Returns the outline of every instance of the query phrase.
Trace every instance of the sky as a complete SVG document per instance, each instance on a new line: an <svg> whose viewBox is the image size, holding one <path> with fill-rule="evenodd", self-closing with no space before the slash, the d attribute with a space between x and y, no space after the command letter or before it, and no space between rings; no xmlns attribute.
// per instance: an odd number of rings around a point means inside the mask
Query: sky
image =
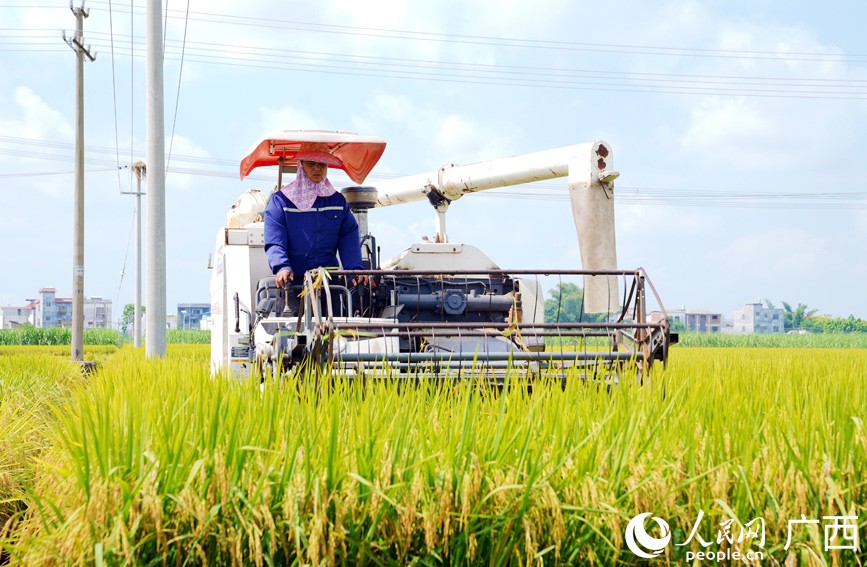
<svg viewBox="0 0 867 567"><path fill-rule="evenodd" d="M208 257L231 204L248 189L272 190L277 172L265 169L240 182L237 167L248 149L264 132L281 129L331 129L381 137L389 145L367 182L435 170L446 163L467 164L598 140L609 142L614 154L618 267L644 267L666 307L712 309L730 318L734 309L761 300L806 304L824 314L867 318L867 158L867 47L863 30L867 7L864 2L580 1L390 1L242 2L235 0L167 0L165 39L167 301L171 313L178 303L208 302ZM43 287L55 287L59 297L71 297L75 55L61 37L76 26L67 2L49 0L0 0L0 240L0 304L23 305ZM98 56L85 65L85 294L114 300L116 317L134 298L134 197L125 194L136 187L127 165L145 158L144 2L93 1L86 3L85 41ZM502 268L580 269L581 263L565 178L466 196L452 203L448 213L449 240L477 246ZM369 224L386 258L434 233L434 213L426 202L372 210ZM353 184L343 175L331 173L335 187Z"/></svg>

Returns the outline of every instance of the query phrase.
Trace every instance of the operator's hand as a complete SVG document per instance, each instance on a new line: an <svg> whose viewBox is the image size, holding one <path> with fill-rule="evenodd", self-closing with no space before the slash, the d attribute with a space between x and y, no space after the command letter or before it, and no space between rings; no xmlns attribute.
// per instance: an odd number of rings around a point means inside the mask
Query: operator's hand
<svg viewBox="0 0 867 567"><path fill-rule="evenodd" d="M373 283L373 282L368 275L359 275L352 278L351 282L353 286L359 285L368 285L368 283Z"/></svg>
<svg viewBox="0 0 867 567"><path fill-rule="evenodd" d="M293 281L293 272L289 269L282 269L276 276L276 283L279 288L284 288L287 282Z"/></svg>

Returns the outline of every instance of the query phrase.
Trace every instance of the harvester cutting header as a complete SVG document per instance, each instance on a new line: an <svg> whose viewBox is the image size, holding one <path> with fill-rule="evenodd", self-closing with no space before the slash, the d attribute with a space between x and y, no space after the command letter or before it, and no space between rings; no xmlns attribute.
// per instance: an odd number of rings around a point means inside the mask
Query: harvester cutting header
<svg viewBox="0 0 867 567"><path fill-rule="evenodd" d="M469 165L448 164L435 171L362 186L387 146L382 139L347 132L287 130L267 134L253 145L239 166L242 179L257 167L277 166L277 187L268 197L253 189L240 197L227 216L226 227L219 230L210 289L215 326L212 332L212 366L242 376L270 369L276 375L307 361L349 376L422 370L440 373L483 368L497 375L508 365L565 372L572 367L608 371L629 362L646 371L655 359L665 361L670 340L667 317L659 323L647 323L644 270L617 270L613 194L613 182L618 176L609 144L599 141ZM570 196L584 270L503 270L476 247L450 241L446 228L446 213L452 203L468 193L567 176ZM310 211L319 212L313 234L348 206L358 228L361 261L347 251L345 235L337 265L309 269L304 273L277 273L279 261L265 240L275 236L266 234L265 209L276 195L270 214L281 205L288 222L311 222ZM427 200L435 211L435 240L412 244L394 259L379 259L375 237L368 232L367 214L371 209ZM342 169L357 186L346 187L317 209L297 208L280 193L285 173L305 180L310 148L316 148L319 166ZM610 314L605 322L545 321L544 296L539 277L583 275L585 312ZM553 337L607 337L608 349L580 352L546 351L545 344ZM310 254L294 249L288 255L301 265Z"/></svg>

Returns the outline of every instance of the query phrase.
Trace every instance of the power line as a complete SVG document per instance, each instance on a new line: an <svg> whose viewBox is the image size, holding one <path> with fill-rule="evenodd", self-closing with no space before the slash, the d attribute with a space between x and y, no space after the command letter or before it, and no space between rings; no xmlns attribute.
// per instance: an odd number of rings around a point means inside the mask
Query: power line
<svg viewBox="0 0 867 567"><path fill-rule="evenodd" d="M665 77L707 77L711 79L727 79L732 77L722 76L662 74L641 73L642 77L635 77L633 73L603 71L604 75L586 76L591 70L559 69L544 69L532 71L527 67L429 61L327 53L277 49L257 53L258 48L243 46L232 46L232 55L239 49L253 50L248 55L264 59L278 59L274 65L251 64L247 57L212 55L225 52L222 45L204 42L188 42L183 43L213 46L207 49L189 47L195 51L205 51L194 62L272 69L405 79L430 80L474 84L606 91L613 92L640 92L652 94L684 94L750 96L765 98L799 98L804 99L863 100L865 92L791 90L809 88L815 85L796 84L791 81L813 82L825 88L838 89L852 89L867 86L867 81L847 79L789 78L776 77L770 78L743 77L741 83L725 80L707 80L667 78ZM647 83L668 83L631 86L627 83L602 83L586 81L590 78ZM322 57L338 58L337 62L350 63L351 67L322 64L330 61ZM420 73L414 70L428 68L451 71L447 73ZM513 76L502 79L480 75L500 72ZM309 54L319 57L280 55L273 52ZM134 38L130 43L130 57L134 59L136 46ZM562 80L572 74L585 82ZM358 69L358 64L386 68ZM757 86L774 86L780 89L753 89ZM185 60L185 47L181 48L181 63ZM736 89L720 85L737 85ZM468 76L454 71L473 73ZM317 63L304 63L300 59L312 61ZM242 66L232 61L243 61ZM411 70L397 69L393 67L403 67ZM168 60L178 60L169 56Z"/></svg>
<svg viewBox="0 0 867 567"><path fill-rule="evenodd" d="M191 62L249 68L307 72L338 75L416 80L478 85L531 87L548 89L657 94L709 95L788 99L837 100L867 100L867 92L837 93L822 91L773 90L751 89L723 89L707 87L685 87L652 85L635 87L629 85L606 83L583 83L576 81L557 81L533 79L517 79L479 78L469 75L456 75L452 73L424 73L387 70L383 72L378 72L334 65L321 65L297 62L266 65L253 62L246 58L221 56L197 55L195 59L188 56L187 60ZM165 60L179 60L167 55Z"/></svg>
<svg viewBox="0 0 867 567"><path fill-rule="evenodd" d="M114 112L114 123L116 143L115 147L117 167L118 167L117 175L119 191L122 191L122 187L120 173L119 146L118 121L117 112L117 103L116 82L114 41L113 30L113 22L111 4L111 0L109 0L109 13L110 31L111 53L112 79L113 108Z"/></svg>
<svg viewBox="0 0 867 567"><path fill-rule="evenodd" d="M119 296L120 296L124 279L130 245L132 239L133 229L135 226L137 210L137 207L134 206L133 217L129 234L128 238L128 242L126 250L122 269L120 273L120 280L117 294L116 298L115 305L119 305ZM136 324L140 324L137 321Z"/></svg>
<svg viewBox="0 0 867 567"><path fill-rule="evenodd" d="M757 193L737 192L731 193L715 190L693 190L618 186L615 190L614 197L617 203L639 205L708 208L810 210L867 210L867 192L797 192L775 193L767 192ZM567 189L552 182L533 183L534 187L561 189L557 192L501 190L495 190L468 194L489 198L541 201L569 201ZM231 179L237 179L237 172L172 167L170 173ZM0 154L46 159L72 159L67 156L51 156L34 152L0 149ZM273 176L253 175L246 179L273 183ZM112 165L111 161L91 157L87 159L88 163L99 165ZM371 174L370 179L402 177L401 174ZM49 173L19 174L23 176L50 174ZM92 171L106 171L113 168L106 168Z"/></svg>
<svg viewBox="0 0 867 567"><path fill-rule="evenodd" d="M253 50L249 55L278 60L277 67L258 64L251 65L248 57L228 56L221 45L204 42L184 42L182 49L182 62L187 44L195 51L202 51L194 61L232 65L231 61L243 61L246 66L299 70L299 66L311 68L315 71L354 75L403 78L434 77L434 80L503 85L540 86L552 88L579 88L583 90L607 90L633 92L668 93L675 88L679 94L734 94L738 96L771 96L789 98L861 98L862 92L846 93L848 97L805 95L835 95L842 94L831 91L818 91L790 90L794 88L808 88L813 85L793 84L789 78L771 79L785 82L781 84L753 78L745 78L750 81L737 88L728 88L720 85L739 84L728 81L706 81L702 80L635 77L627 76L629 81L687 83L687 86L650 84L641 89L635 89L620 83L601 83L560 80L563 72L587 74L589 70L574 70L552 69L530 71L528 67L506 66L481 66L474 64L424 61L393 58L383 58L277 49L265 51L247 46L231 46L233 55L238 49ZM810 79L828 88L849 89L860 87L866 82L842 79L833 80ZM479 80L478 72L500 72L516 75L541 76L545 79L524 78L520 76L496 82ZM471 71L472 75L449 73L420 73L413 70L430 66L453 71ZM410 72L399 69L364 69L360 73L357 68L358 64L394 67L410 67ZM336 57L341 58L354 66L324 65L328 60L321 57ZM784 90L750 88L757 86L777 86ZM129 41L131 51L135 51L136 45L134 38ZM310 54L318 57L279 54L274 51L289 54ZM313 60L318 63L303 63L299 59ZM207 45L207 49L192 47L192 45ZM626 80L616 77L603 77L609 80ZM593 87L620 87L613 89L602 89ZM281 59L291 61L281 64ZM385 75L378 71L384 71L390 74Z"/></svg>
<svg viewBox="0 0 867 567"><path fill-rule="evenodd" d="M234 44L188 41L189 49L207 54L235 54L242 50L242 55L283 60L337 61L345 63L416 69L437 69L478 73L498 73L559 78L572 77L588 79L696 84L701 85L728 85L792 87L859 88L867 85L867 80L769 77L738 77L703 75L682 75L670 73L639 73L616 71L597 71L585 69L554 68L505 65L383 57L275 48L265 48ZM123 41L131 50L141 49L142 38L133 38ZM798 84L794 81L818 84Z"/></svg>
<svg viewBox="0 0 867 567"><path fill-rule="evenodd" d="M209 23L239 25L253 27L368 37L446 43L455 43L504 47L642 55L717 58L779 61L836 62L867 63L867 54L830 53L815 51L757 50L681 47L653 45L617 44L547 40L442 33L327 24L290 20L283 20L204 12L189 12L198 18L185 15L185 19ZM130 15L142 15L131 3ZM169 12L178 12L178 10L169 10L166 3L165 18L181 16L169 16ZM106 1L94 0L94 4L106 4Z"/></svg>
<svg viewBox="0 0 867 567"><path fill-rule="evenodd" d="M130 157L129 164L133 164L136 160L134 158L134 144L135 140L134 133L134 119L135 115L134 110L134 95L135 91L134 70L134 57L131 51L130 56L130 142ZM130 20L130 36L133 37L135 32L134 25L134 19L131 15ZM130 188L132 187L133 179L133 168L130 166L128 179ZM130 14L132 14L133 8L133 0L130 0Z"/></svg>
<svg viewBox="0 0 867 567"><path fill-rule="evenodd" d="M69 150L74 149L74 144L52 140L44 140L0 135L0 143L7 143L17 145L30 145L44 148L65 149ZM197 156L180 155L176 155L176 158L186 162L226 166L233 167L237 167L238 161L234 160L215 158L205 158ZM113 148L103 146L85 145L85 149L89 152L106 153L113 152ZM131 162L136 161L131 154ZM142 153L139 157L145 157Z"/></svg>
<svg viewBox="0 0 867 567"><path fill-rule="evenodd" d="M292 20L284 20L204 12L191 12L195 17L190 19L209 23L228 24L277 29L288 29L296 31L314 31L318 33L436 42L555 50L601 52L626 54L745 59L783 61L852 62L862 63L867 61L867 54L831 54L819 52L770 51L680 47L645 45L615 44L528 39L441 33L315 23ZM105 1L94 0L94 4L105 4ZM858 60L846 61L854 58Z"/></svg>
<svg viewBox="0 0 867 567"><path fill-rule="evenodd" d="M254 52L259 51L270 54L275 52L341 58L375 60L387 62L417 63L447 68L472 69L500 69L530 71L526 74L596 74L588 78L609 78L621 76L634 80L638 77L682 77L684 82L707 82L714 83L718 81L693 81L693 79L724 79L723 84L738 84L727 80L764 81L760 83L746 83L752 85L775 85L777 81L784 81L786 85L793 81L828 83L844 83L867 84L867 80L857 79L830 79L811 77L781 77L764 75L759 77L739 75L715 75L676 73L663 73L590 69L556 68L540 66L524 66L481 63L413 59L299 50L280 48L262 48L255 46L209 42L185 41L189 45L200 45L212 48L231 48L231 53L240 49ZM141 36L113 34L117 37L132 38L124 43L141 46L145 40ZM27 37L24 39L54 38L54 33ZM0 33L0 37L23 38L25 36L5 36ZM107 32L93 32L94 35L107 35ZM178 40L167 39L168 43L179 43ZM22 30L26 32L44 30ZM661 81L665 79L646 79Z"/></svg>
<svg viewBox="0 0 867 567"><path fill-rule="evenodd" d="M756 192L660 188L617 184L616 193L617 198L632 198L640 194L657 198L683 198L712 200L727 199L772 199L795 198L831 199L850 198L867 198L867 191L859 192L773 192ZM189 163L220 168L230 168L234 171L223 171L177 168L173 170L196 175L209 175L236 179L238 161L234 159L180 155L175 155L176 159ZM533 182L531 187L561 191L557 193L545 193L540 191L522 192L511 190L503 192L495 190L483 192L486 196L502 194L517 198L534 198L569 199L563 184L552 181ZM0 144L9 144L17 147L29 145L47 149L72 150L75 144L51 140L33 139L0 135ZM71 156L11 149L0 148L0 153L19 156L55 160L59 159L66 160ZM111 147L86 145L89 154L110 154L115 150ZM382 173L374 172L369 176L374 179L391 179L408 176L406 173ZM271 180L271 177L251 177L253 179ZM104 160L107 165L112 163Z"/></svg>
<svg viewBox="0 0 867 567"><path fill-rule="evenodd" d="M61 171L50 171L34 172L8 173L0 174L0 178L9 178L30 177L45 176L69 174L75 173L75 170L65 170ZM106 167L104 168L92 168L83 170L85 173L109 171L113 171L115 167Z"/></svg>
<svg viewBox="0 0 867 567"><path fill-rule="evenodd" d="M181 87L181 83L183 71L184 56L185 52L187 31L187 21L185 18L184 27L184 31L183 42L181 51L181 55L176 103L172 127L172 131L168 155L166 161L166 166L168 169L171 159L172 151L176 125ZM187 0L187 15L189 12L189 0Z"/></svg>

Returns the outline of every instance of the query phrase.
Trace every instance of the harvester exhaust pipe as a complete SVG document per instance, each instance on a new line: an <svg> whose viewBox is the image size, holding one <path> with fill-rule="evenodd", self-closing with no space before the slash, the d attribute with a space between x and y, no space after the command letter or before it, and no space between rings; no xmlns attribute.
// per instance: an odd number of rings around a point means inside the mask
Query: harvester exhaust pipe
<svg viewBox="0 0 867 567"><path fill-rule="evenodd" d="M468 193L568 176L570 197L580 246L583 270L617 270L612 182L619 174L613 170L613 155L610 147L605 141L595 141L561 148L468 165L446 165L440 170L377 183L376 207L383 207L429 199L436 208L438 202L430 197L436 196L450 203ZM585 311L589 313L610 313L620 311L617 276L585 276Z"/></svg>

